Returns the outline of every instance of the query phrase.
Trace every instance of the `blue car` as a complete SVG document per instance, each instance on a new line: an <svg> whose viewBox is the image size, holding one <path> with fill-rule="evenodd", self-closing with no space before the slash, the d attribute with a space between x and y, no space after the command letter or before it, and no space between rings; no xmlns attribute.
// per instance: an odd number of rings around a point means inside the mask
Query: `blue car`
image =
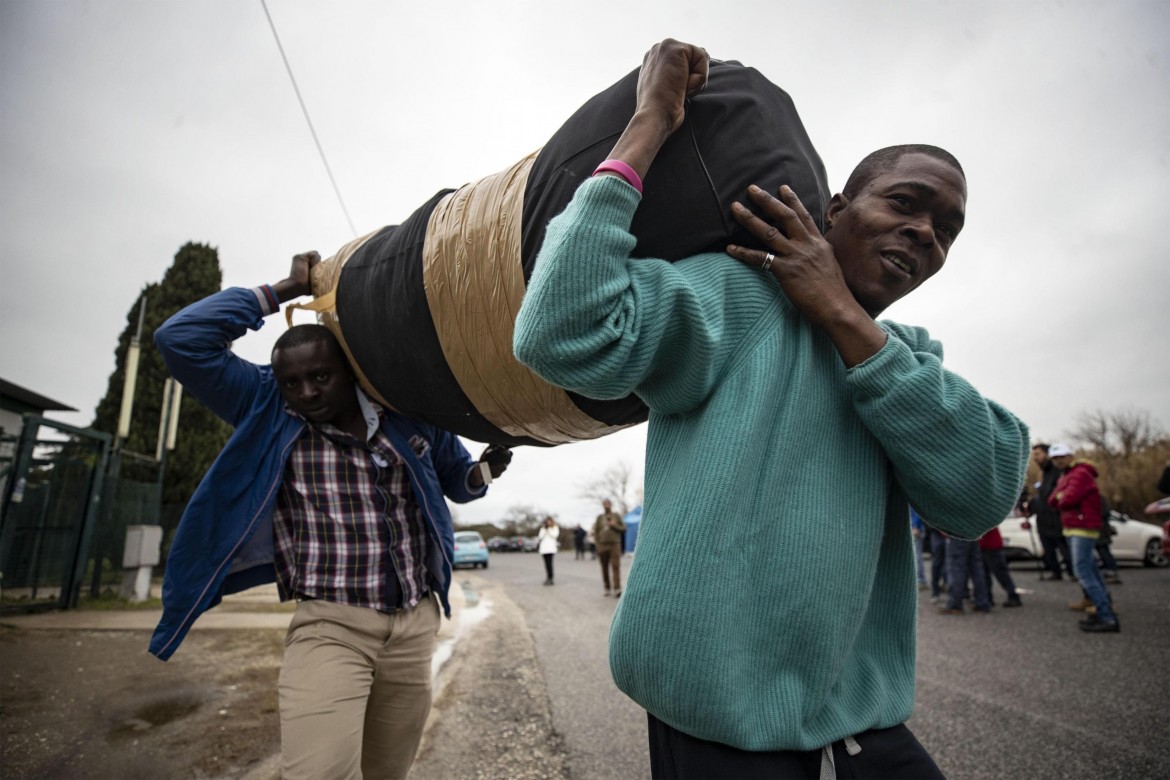
<svg viewBox="0 0 1170 780"><path fill-rule="evenodd" d="M489 564L489 552L487 546L479 532L469 531L461 531L454 534L454 553L453 566L469 565L473 567L481 566L486 569Z"/></svg>

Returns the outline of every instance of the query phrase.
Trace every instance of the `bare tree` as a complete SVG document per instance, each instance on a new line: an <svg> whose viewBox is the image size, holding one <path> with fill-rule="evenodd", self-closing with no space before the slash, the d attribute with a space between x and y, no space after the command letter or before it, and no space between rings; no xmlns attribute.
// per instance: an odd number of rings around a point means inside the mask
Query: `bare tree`
<svg viewBox="0 0 1170 780"><path fill-rule="evenodd" d="M1098 467L1098 482L1102 494L1116 510L1139 517L1144 507L1160 496L1155 489L1158 475L1170 456L1170 435L1145 411L1124 410L1115 412L1098 410L1081 414L1074 429L1068 432L1070 439L1082 445L1081 453Z"/></svg>
<svg viewBox="0 0 1170 780"><path fill-rule="evenodd" d="M500 525L507 536L527 536L535 534L543 520L549 513L529 505L513 505L507 509Z"/></svg>
<svg viewBox="0 0 1170 780"><path fill-rule="evenodd" d="M1069 436L1076 441L1081 442L1100 452L1109 452L1109 422L1105 413L1100 410L1085 412L1078 416L1076 427L1069 432Z"/></svg>
<svg viewBox="0 0 1170 780"><path fill-rule="evenodd" d="M1147 411L1127 410L1108 412L1098 410L1082 413L1078 418L1078 424L1070 433L1071 438L1088 445L1101 456L1128 458L1147 449L1166 438L1166 434Z"/></svg>
<svg viewBox="0 0 1170 780"><path fill-rule="evenodd" d="M580 484L578 495L580 498L590 500L599 505L603 500L608 499L612 501L615 511L624 516L629 511L628 500L631 490L631 466L623 461L618 461L605 469L594 477ZM636 492L640 494L641 490L640 485Z"/></svg>

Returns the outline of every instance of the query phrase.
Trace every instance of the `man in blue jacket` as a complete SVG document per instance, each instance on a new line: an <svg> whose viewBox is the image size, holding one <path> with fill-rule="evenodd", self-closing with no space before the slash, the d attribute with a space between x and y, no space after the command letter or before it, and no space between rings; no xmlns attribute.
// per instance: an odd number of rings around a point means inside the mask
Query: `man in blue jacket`
<svg viewBox="0 0 1170 780"><path fill-rule="evenodd" d="M274 345L271 366L255 365L232 354L230 344L290 299L310 293L309 271L321 258L312 252L295 256L289 277L271 286L224 290L184 309L161 326L154 337L170 372L189 391L236 430L191 498L171 548L163 590L164 613L149 650L163 660L172 655L196 618L228 593L276 580L283 600L295 599L298 605L289 630L279 683L283 778L406 777L431 705L431 661L442 608L448 615L454 531L444 496L461 503L483 496L486 475L502 475L512 455L504 448L489 447L476 463L453 434L379 407L361 390L337 340L321 325L291 327Z"/></svg>

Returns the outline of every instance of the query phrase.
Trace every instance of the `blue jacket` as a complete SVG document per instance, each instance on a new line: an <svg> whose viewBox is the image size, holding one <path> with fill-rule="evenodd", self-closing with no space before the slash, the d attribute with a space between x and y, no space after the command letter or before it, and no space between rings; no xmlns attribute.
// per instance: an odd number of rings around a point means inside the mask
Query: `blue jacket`
<svg viewBox="0 0 1170 780"><path fill-rule="evenodd" d="M232 287L198 302L175 314L155 332L155 341L171 374L190 393L236 430L197 488L184 511L168 557L162 593L163 613L148 650L164 661L173 654L198 616L221 601L222 596L275 580L272 515L289 451L306 424L287 412L270 367L245 361L229 351L233 341L263 325L263 316L273 313L260 291ZM453 530L444 495L461 504L482 496L486 490L472 491L467 480L474 461L454 434L386 410L381 428L405 463L415 496L428 522L430 587L438 594L449 617L448 591L452 577Z"/></svg>

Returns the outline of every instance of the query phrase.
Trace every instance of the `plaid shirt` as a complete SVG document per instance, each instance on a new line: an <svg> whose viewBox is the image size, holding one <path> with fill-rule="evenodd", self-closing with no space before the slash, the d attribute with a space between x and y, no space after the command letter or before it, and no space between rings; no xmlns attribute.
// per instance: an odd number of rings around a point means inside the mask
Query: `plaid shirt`
<svg viewBox="0 0 1170 780"><path fill-rule="evenodd" d="M290 453L274 515L277 578L283 599L311 598L391 612L418 604L427 592L426 550L430 540L403 462L371 416L382 410L362 397L371 432L365 443L330 425L308 425Z"/></svg>

